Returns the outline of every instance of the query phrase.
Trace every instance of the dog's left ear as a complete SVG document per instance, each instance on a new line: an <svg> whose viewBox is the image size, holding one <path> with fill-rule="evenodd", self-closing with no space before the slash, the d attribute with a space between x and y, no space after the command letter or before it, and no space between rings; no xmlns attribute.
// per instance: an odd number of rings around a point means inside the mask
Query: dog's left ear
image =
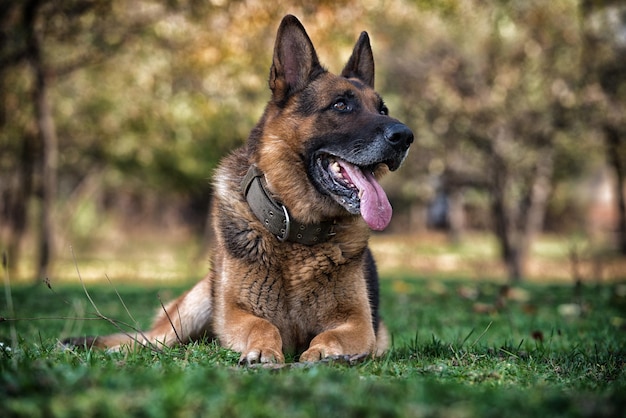
<svg viewBox="0 0 626 418"><path fill-rule="evenodd" d="M304 28L298 19L291 15L287 15L283 19L279 27L275 44L273 62L270 71L269 84L275 99L280 102L285 100L291 95L303 89L315 76L324 71L320 64L314 47Z"/></svg>
<svg viewBox="0 0 626 418"><path fill-rule="evenodd" d="M370 40L367 32L362 32L355 46L352 54L341 74L343 77L350 78L358 78L372 88L374 88L374 78L375 70L372 50L370 44Z"/></svg>

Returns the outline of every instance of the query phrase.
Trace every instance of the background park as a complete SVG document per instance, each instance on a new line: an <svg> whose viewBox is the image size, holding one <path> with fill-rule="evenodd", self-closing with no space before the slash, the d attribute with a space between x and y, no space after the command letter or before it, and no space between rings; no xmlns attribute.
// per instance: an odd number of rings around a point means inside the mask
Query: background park
<svg viewBox="0 0 626 418"><path fill-rule="evenodd" d="M501 0L233 1L5 0L0 7L0 246L5 293L0 303L0 416L512 416L620 416L626 408L626 28L626 4L618 0ZM334 73L340 70L361 30L369 31L376 63L376 86L394 116L411 126L417 138L403 167L383 182L395 211L389 230L373 235L372 246L382 277L382 312L395 339L392 350L383 359L268 369L236 368L238 356L209 342L158 352L111 353L63 351L57 344L59 336L113 332L116 326L145 327L157 307L205 275L213 237L207 223L212 171L223 156L243 143L269 98L267 78L277 24L287 12L299 16L316 46L321 61Z"/></svg>

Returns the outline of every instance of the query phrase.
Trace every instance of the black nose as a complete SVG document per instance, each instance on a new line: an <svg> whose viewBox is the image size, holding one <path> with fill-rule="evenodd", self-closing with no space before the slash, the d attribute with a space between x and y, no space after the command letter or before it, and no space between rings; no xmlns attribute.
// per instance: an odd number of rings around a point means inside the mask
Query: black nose
<svg viewBox="0 0 626 418"><path fill-rule="evenodd" d="M395 147L399 147L404 151L408 149L414 139L413 133L406 125L399 123L393 123L395 124L388 125L385 129L384 137L389 143Z"/></svg>

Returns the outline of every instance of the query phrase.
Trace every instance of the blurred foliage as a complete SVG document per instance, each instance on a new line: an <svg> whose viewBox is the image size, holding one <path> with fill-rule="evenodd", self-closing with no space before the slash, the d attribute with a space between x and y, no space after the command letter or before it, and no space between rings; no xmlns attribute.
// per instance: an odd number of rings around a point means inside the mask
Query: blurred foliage
<svg viewBox="0 0 626 418"><path fill-rule="evenodd" d="M385 184L397 209L432 201L442 174L459 181L458 187L469 187L468 204L486 205L496 180L506 192L512 213L521 207L531 190L538 161L548 154L551 166L550 178L554 187L583 177L603 162L600 127L607 108L623 127L624 83L610 94L613 105L606 105L605 92L594 79L583 76L597 72L584 57L584 18L580 1L509 0L505 1L455 0L334 1L186 0L152 1L90 0L34 1L6 0L0 13L0 194L9 193L25 152L39 159L32 103L33 75L28 69L27 36L24 25L29 6L37 9L36 28L41 37L44 62L53 82L50 96L59 140L59 205L64 231L81 234L72 222L82 222L76 208L86 199L96 202L88 207L100 216L111 208L126 214L148 208L158 212L176 203L191 209L180 215L202 227L210 193L209 179L213 168L225 153L243 143L269 97L266 82L277 24L286 12L302 19L324 62L332 72L340 69L361 29L370 31L377 65L377 86L389 104L392 115L408 123L416 133L416 142L403 169ZM36 167L31 172L34 197L41 186ZM599 37L610 35L595 19L591 25ZM575 196L560 192L558 197L574 204Z"/></svg>

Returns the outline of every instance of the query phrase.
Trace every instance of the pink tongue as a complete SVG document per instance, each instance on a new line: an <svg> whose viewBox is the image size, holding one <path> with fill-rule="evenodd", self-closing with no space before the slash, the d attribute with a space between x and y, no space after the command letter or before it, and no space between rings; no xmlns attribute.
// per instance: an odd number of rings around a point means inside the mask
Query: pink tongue
<svg viewBox="0 0 626 418"><path fill-rule="evenodd" d="M349 176L351 182L358 188L360 196L360 207L361 215L371 229L380 231L385 229L391 220L392 214L392 208L384 191L371 172L364 172L359 168L342 160L340 164Z"/></svg>

